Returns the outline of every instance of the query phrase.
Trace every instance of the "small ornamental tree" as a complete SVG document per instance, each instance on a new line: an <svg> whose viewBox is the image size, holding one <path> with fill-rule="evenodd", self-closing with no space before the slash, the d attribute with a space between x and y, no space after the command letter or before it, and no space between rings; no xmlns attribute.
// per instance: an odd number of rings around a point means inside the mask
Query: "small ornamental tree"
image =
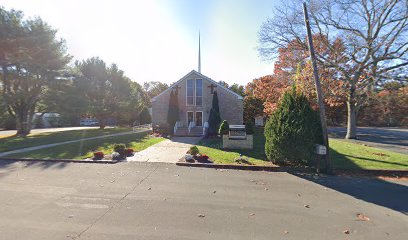
<svg viewBox="0 0 408 240"><path fill-rule="evenodd" d="M221 122L218 99L217 92L215 91L213 95L212 103L212 107L210 111L209 119L208 121L209 125L208 134L212 136L217 135L218 130L217 132L218 127Z"/></svg>
<svg viewBox="0 0 408 240"><path fill-rule="evenodd" d="M140 124L147 124L152 122L151 116L149 112L148 108L144 107L140 114L139 113Z"/></svg>
<svg viewBox="0 0 408 240"><path fill-rule="evenodd" d="M222 135L228 134L229 130L229 125L227 121L225 119L221 124L218 132L221 136Z"/></svg>
<svg viewBox="0 0 408 240"><path fill-rule="evenodd" d="M314 155L314 145L322 142L322 132L318 112L312 109L305 95L297 92L295 86L292 89L285 92L277 108L272 114L265 126L265 138L266 136L265 151L268 159L276 163L282 163L286 161L296 163L310 163Z"/></svg>
<svg viewBox="0 0 408 240"><path fill-rule="evenodd" d="M174 131L172 130L175 124L179 119L179 111L177 95L172 91L171 90L169 101L169 106L168 110L167 121L170 126L171 131Z"/></svg>

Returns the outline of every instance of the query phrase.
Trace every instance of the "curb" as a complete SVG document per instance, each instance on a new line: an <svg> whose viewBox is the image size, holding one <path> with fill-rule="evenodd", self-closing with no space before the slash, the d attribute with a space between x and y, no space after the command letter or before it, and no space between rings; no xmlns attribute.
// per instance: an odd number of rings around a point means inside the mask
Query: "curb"
<svg viewBox="0 0 408 240"><path fill-rule="evenodd" d="M29 161L36 162L52 162L71 163L87 163L106 164L115 164L121 161L117 160L88 160L68 159L46 159L26 158L0 158L0 161L24 161L31 162Z"/></svg>
<svg viewBox="0 0 408 240"><path fill-rule="evenodd" d="M192 167L212 168L217 169L230 169L241 170L256 171L279 172L304 172L315 173L314 169L307 167L299 167L277 166L268 166L246 165L241 165L219 164L197 163L180 162L175 163L177 166ZM372 169L354 169L350 170L334 169L331 175L360 175L379 176L402 177L408 177L408 170L394 170Z"/></svg>
<svg viewBox="0 0 408 240"><path fill-rule="evenodd" d="M262 171L275 172L282 171L280 167L278 166L267 166L247 165L237 165L221 164L217 164L197 163L177 162L176 164L177 166L194 167L210 168L219 169L230 169L241 170L258 171Z"/></svg>

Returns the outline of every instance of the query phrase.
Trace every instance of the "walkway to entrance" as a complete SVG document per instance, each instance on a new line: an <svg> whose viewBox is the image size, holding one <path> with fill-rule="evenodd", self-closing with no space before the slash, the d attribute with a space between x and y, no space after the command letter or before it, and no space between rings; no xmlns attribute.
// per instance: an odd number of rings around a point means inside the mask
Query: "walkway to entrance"
<svg viewBox="0 0 408 240"><path fill-rule="evenodd" d="M195 145L200 141L202 137L173 137L173 138L163 141L135 154L133 157L128 157L126 161L154 162L175 163L184 156L191 146Z"/></svg>

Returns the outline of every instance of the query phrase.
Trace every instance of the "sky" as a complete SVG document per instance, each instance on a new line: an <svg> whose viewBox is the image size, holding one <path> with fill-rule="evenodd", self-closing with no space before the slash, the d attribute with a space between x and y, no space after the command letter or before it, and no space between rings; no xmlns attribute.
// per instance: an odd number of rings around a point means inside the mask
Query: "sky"
<svg viewBox="0 0 408 240"><path fill-rule="evenodd" d="M67 44L69 54L73 56L73 60L82 60L95 56L99 57L109 64L115 63L124 71L126 76L141 84L148 81L160 81L168 84L177 81L189 72L198 68L198 33L201 32L201 73L217 81L224 81L230 84L236 83L244 85L256 78L273 73L273 63L260 61L257 50L258 42L257 35L261 25L272 13L274 1L270 0L127 0L3 0L0 4L8 10L12 8L23 11L26 17L39 16L54 28L58 30L58 37L65 39Z"/></svg>

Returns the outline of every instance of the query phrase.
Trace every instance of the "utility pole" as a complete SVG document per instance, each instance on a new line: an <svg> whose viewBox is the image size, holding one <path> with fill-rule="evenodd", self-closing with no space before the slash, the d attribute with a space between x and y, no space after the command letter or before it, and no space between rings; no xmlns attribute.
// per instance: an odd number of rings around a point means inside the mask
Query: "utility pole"
<svg viewBox="0 0 408 240"><path fill-rule="evenodd" d="M326 156L325 154L326 162L326 173L331 173L331 164L329 152L329 147L327 127L325 111L324 103L323 102L324 98L319 77L313 43L312 36L308 14L306 3L304 1L303 6L305 24L307 32L307 36L310 54L311 59L312 63L315 82L315 86L317 94L317 98L319 107L320 118L323 136L323 143L326 148Z"/></svg>

